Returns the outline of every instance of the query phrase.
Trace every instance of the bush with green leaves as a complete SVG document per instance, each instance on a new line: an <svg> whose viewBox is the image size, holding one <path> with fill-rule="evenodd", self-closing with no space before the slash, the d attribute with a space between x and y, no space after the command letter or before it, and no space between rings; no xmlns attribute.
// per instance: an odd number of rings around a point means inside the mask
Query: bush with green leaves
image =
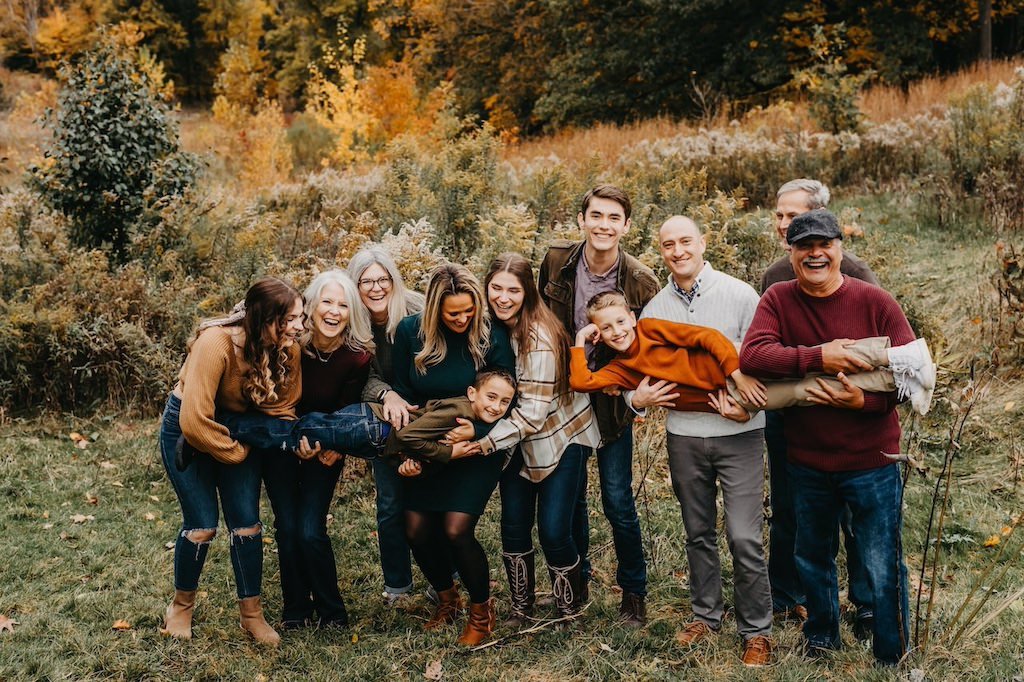
<svg viewBox="0 0 1024 682"><path fill-rule="evenodd" d="M864 116L858 107L858 97L863 87L874 74L870 70L859 74L851 74L843 57L845 45L845 26L841 23L831 29L830 33L820 26L816 26L809 50L814 62L811 66L794 73L794 81L807 90L810 100L810 110L816 121L824 130L836 134L846 131L857 131Z"/></svg>
<svg viewBox="0 0 1024 682"><path fill-rule="evenodd" d="M124 261L127 245L145 212L186 191L196 177L197 163L193 157L180 151L176 126L166 105L159 100L148 74L133 61L129 48L117 47L108 41L82 56L76 63L63 66L60 73L62 85L57 108L46 113L44 124L54 132L43 162L31 169L30 183L47 205L67 217L71 242L79 247L108 249L115 261Z"/></svg>

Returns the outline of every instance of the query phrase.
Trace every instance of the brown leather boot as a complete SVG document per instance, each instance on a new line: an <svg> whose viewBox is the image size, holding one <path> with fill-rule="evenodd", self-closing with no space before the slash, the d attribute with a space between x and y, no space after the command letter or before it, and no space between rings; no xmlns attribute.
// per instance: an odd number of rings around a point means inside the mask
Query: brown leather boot
<svg viewBox="0 0 1024 682"><path fill-rule="evenodd" d="M197 592L189 591L175 590L174 598L167 608L165 614L165 626L159 629L162 635L183 639L191 639L192 634L191 627L194 606Z"/></svg>
<svg viewBox="0 0 1024 682"><path fill-rule="evenodd" d="M518 628L528 622L534 611L536 582L535 567L535 552L531 550L524 553L513 553L503 552L502 557L509 584L509 614L503 623L503 627Z"/></svg>
<svg viewBox="0 0 1024 682"><path fill-rule="evenodd" d="M581 582L582 578L581 571L581 559L577 560L572 566L564 567L549 566L548 569L552 584L552 592L558 612L560 617L574 616L580 613L581 605Z"/></svg>
<svg viewBox="0 0 1024 682"><path fill-rule="evenodd" d="M260 596L255 596L239 600L240 618L240 624L258 643L270 646L277 646L280 642L280 635L268 624L263 615Z"/></svg>
<svg viewBox="0 0 1024 682"><path fill-rule="evenodd" d="M492 597L482 604L470 603L469 617L461 635L457 640L458 644L471 647L479 644L492 634L495 624L495 616L494 601Z"/></svg>
<svg viewBox="0 0 1024 682"><path fill-rule="evenodd" d="M438 602L433 615L424 626L424 630L433 630L448 624L454 623L463 605L457 588L454 584L451 588L437 592Z"/></svg>

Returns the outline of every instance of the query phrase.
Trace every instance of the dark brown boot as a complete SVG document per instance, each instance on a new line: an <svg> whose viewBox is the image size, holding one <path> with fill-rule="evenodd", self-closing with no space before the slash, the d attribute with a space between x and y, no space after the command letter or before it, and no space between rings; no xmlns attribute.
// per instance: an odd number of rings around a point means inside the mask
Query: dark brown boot
<svg viewBox="0 0 1024 682"><path fill-rule="evenodd" d="M261 599L258 595L239 600L240 618L240 624L258 643L270 646L278 646L280 642L280 636L265 619L262 610Z"/></svg>
<svg viewBox="0 0 1024 682"><path fill-rule="evenodd" d="M466 646L477 646L492 634L495 624L495 616L494 601L492 597L482 604L470 603L469 616L461 636L457 640L458 644Z"/></svg>
<svg viewBox="0 0 1024 682"><path fill-rule="evenodd" d="M636 627L642 627L646 622L646 613L645 600L644 596L623 591L622 600L620 604L619 613L620 621L627 626Z"/></svg>
<svg viewBox="0 0 1024 682"><path fill-rule="evenodd" d="M532 617L534 610L536 582L535 569L535 552L531 550L524 553L502 553L502 557L509 584L510 594L509 614L502 626L512 628L519 628Z"/></svg>
<svg viewBox="0 0 1024 682"><path fill-rule="evenodd" d="M457 587L453 585L450 589L437 592L438 600L433 616L428 620L424 626L424 630L433 630L456 621L459 612L463 606Z"/></svg>
<svg viewBox="0 0 1024 682"><path fill-rule="evenodd" d="M192 634L191 627L193 612L197 591L188 591L176 590L173 599L165 611L165 625L159 630L161 634L182 639L191 639Z"/></svg>
<svg viewBox="0 0 1024 682"><path fill-rule="evenodd" d="M581 562L578 558L574 565L567 567L561 567L549 566L548 569L552 584L552 594L560 617L574 616L579 613L581 606Z"/></svg>

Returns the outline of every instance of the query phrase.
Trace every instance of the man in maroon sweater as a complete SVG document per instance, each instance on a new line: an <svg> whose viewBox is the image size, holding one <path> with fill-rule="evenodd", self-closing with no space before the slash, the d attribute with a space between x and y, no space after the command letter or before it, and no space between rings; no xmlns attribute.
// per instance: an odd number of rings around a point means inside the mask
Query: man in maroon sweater
<svg viewBox="0 0 1024 682"><path fill-rule="evenodd" d="M795 546L796 567L807 594L808 618L802 629L810 655L840 648L838 588L835 559L838 548L838 521L843 505L848 503L853 515L851 524L862 545L862 557L871 582L875 618L872 649L879 662L896 664L907 650L908 599L901 541L902 480L898 466L883 454L899 452L900 431L895 394L867 393L847 382L845 374L865 369L844 347L852 339L888 335L893 345L908 343L915 337L899 305L886 291L842 274L842 234L835 216L822 208L795 217L786 231L796 280L770 286L760 301L740 352L741 371L766 378L796 377L813 371L837 375L844 387L837 390L824 385L814 396L820 407L785 410L785 433L788 444L788 470L793 489L797 526Z"/></svg>

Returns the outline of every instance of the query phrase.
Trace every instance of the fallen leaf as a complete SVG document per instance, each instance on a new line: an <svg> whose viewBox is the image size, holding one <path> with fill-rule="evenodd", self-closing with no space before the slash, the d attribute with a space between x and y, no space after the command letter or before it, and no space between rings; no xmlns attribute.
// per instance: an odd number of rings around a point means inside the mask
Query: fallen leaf
<svg viewBox="0 0 1024 682"><path fill-rule="evenodd" d="M170 542L165 543L164 547L168 550L173 550L177 544L173 541L168 541Z"/></svg>
<svg viewBox="0 0 1024 682"><path fill-rule="evenodd" d="M112 486L121 488L125 487L123 483L119 481L115 481L111 483Z"/></svg>
<svg viewBox="0 0 1024 682"><path fill-rule="evenodd" d="M69 435L69 439L76 444L81 441L87 440L87 438L80 433L76 432L71 432Z"/></svg>
<svg viewBox="0 0 1024 682"><path fill-rule="evenodd" d="M71 521L77 524L81 524L86 522L95 520L95 517L92 515L75 514L70 516Z"/></svg>
<svg viewBox="0 0 1024 682"><path fill-rule="evenodd" d="M984 541L983 546L986 547L995 547L1001 543L1001 539L999 535L992 535Z"/></svg>
<svg viewBox="0 0 1024 682"><path fill-rule="evenodd" d="M116 464L112 463L112 461L104 460L99 463L100 468L107 470L116 468Z"/></svg>
<svg viewBox="0 0 1024 682"><path fill-rule="evenodd" d="M5 615L0 614L0 632L7 631L13 632L14 626L19 625L19 622L10 618Z"/></svg>
<svg viewBox="0 0 1024 682"><path fill-rule="evenodd" d="M1015 401L1010 401L1005 404L1004 409L1005 412L1011 412L1014 410L1015 406Z"/></svg>
<svg viewBox="0 0 1024 682"><path fill-rule="evenodd" d="M132 627L130 623L126 620L122 619L118 619L112 624L112 629L117 630L128 630Z"/></svg>
<svg viewBox="0 0 1024 682"><path fill-rule="evenodd" d="M47 530L52 529L54 525L53 523L44 523L42 527Z"/></svg>
<svg viewBox="0 0 1024 682"><path fill-rule="evenodd" d="M971 319L971 323L975 325L979 325L983 322L981 317L975 317Z"/></svg>
<svg viewBox="0 0 1024 682"><path fill-rule="evenodd" d="M151 512L148 512L144 514L144 516L145 520L150 521L152 521L156 519L156 515Z"/></svg>
<svg viewBox="0 0 1024 682"><path fill-rule="evenodd" d="M159 502L160 500L158 496L154 495L150 495L149 498L151 500L155 502Z"/></svg>
<svg viewBox="0 0 1024 682"><path fill-rule="evenodd" d="M42 514L42 518L44 519L48 519L50 515L48 510L45 510Z"/></svg>
<svg viewBox="0 0 1024 682"><path fill-rule="evenodd" d="M99 500L97 496L90 492L86 492L85 496L87 503L94 506L98 505Z"/></svg>
<svg viewBox="0 0 1024 682"><path fill-rule="evenodd" d="M79 449L86 449L91 443L87 440L80 440L75 442L75 447Z"/></svg>
<svg viewBox="0 0 1024 682"><path fill-rule="evenodd" d="M425 669L424 674L425 679L430 680L441 680L443 675L442 666L442 659L436 659L428 663Z"/></svg>
<svg viewBox="0 0 1024 682"><path fill-rule="evenodd" d="M273 539L268 537L264 537L262 540L263 544L267 544L268 545L273 544Z"/></svg>
<svg viewBox="0 0 1024 682"><path fill-rule="evenodd" d="M353 633L351 637L351 643L355 644L358 643L359 639L358 634Z"/></svg>
<svg viewBox="0 0 1024 682"><path fill-rule="evenodd" d="M608 652L613 652L613 649L607 644L603 642L599 644L599 648L603 651Z"/></svg>

